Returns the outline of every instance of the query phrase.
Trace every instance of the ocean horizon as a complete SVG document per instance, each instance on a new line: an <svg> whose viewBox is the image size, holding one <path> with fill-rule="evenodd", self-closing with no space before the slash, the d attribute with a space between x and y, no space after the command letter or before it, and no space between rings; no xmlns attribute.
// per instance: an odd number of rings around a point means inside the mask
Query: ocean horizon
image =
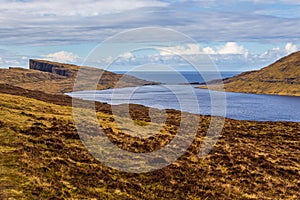
<svg viewBox="0 0 300 200"><path fill-rule="evenodd" d="M125 74L133 76L144 80L158 82L166 84L172 84L193 83L202 83L222 78L222 79L231 77L239 74L243 72L241 71L223 71L219 72L209 71L202 72L194 71L113 71L114 73L121 74Z"/></svg>

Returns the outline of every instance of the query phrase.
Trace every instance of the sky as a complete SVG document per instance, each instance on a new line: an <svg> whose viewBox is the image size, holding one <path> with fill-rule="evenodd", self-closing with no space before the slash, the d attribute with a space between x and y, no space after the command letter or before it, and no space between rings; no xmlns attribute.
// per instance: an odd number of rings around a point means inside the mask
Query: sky
<svg viewBox="0 0 300 200"><path fill-rule="evenodd" d="M28 59L41 59L81 65L87 56L100 44L108 38L113 37L121 32L138 28L149 27L168 28L192 38L195 42L185 44L174 41L168 43L168 52L158 50L154 52L145 51L124 53L116 59L107 53L101 55L101 62L114 62L110 70L129 70L134 66L150 63L165 64L175 67L179 70L188 70L183 60L178 55L192 55L207 54L221 71L242 71L258 69L270 64L280 58L294 52L300 50L300 0L242 0L238 1L230 0L219 1L215 0L126 0L63 0L0 0L0 67L4 68L11 67L23 67L28 68ZM138 41L134 37L106 46L108 52L112 52L125 46L129 46L140 41L144 34L140 34Z"/></svg>

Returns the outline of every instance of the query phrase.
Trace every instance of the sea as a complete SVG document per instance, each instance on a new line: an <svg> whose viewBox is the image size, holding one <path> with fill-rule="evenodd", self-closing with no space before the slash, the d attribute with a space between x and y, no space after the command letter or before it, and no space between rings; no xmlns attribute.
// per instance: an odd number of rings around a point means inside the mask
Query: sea
<svg viewBox="0 0 300 200"><path fill-rule="evenodd" d="M217 72L207 71L203 72L193 71L128 71L130 72L122 71L114 71L115 73L120 74L125 74L129 75L134 76L141 79L151 81L158 82L166 84L177 84L188 83L192 83L194 84L207 82L213 80L231 77L241 73L242 72L236 71L229 71Z"/></svg>
<svg viewBox="0 0 300 200"><path fill-rule="evenodd" d="M281 121L300 122L300 97L256 94L239 93L214 91L197 88L197 83L207 82L215 79L219 77L226 78L239 74L241 72L222 72L218 73L210 72L147 72L133 72L125 74L132 75L146 80L164 83L160 85L150 85L138 87L132 87L111 89L98 91L81 91L69 93L70 96L87 100L97 101L107 103L112 105L129 104L138 104L159 109L174 109L197 114L217 116L223 116L229 118L241 120L264 121ZM124 75L126 72L117 72Z"/></svg>

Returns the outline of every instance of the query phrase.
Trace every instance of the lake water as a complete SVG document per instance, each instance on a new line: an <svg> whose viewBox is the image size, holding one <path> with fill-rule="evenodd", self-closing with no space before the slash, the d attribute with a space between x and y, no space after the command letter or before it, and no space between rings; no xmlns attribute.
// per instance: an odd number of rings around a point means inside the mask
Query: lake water
<svg viewBox="0 0 300 200"><path fill-rule="evenodd" d="M75 92L68 95L87 100L98 101L108 103L113 105L126 104L130 103L134 104L138 104L161 109L175 109L197 114L211 115L211 111L213 107L216 111L213 115L217 115L225 116L229 118L244 120L265 121L289 121L300 122L300 97L294 97L270 95L262 95L238 93L226 93L215 91L210 91L203 89L193 88L194 91L190 91L192 87L183 85L156 85L154 86L145 86L133 88L113 89L98 91L87 91ZM211 92L217 97L214 105L211 105ZM224 106L222 98L225 94L226 100L225 105L226 113L224 114ZM196 94L196 99L191 98L190 92ZM199 104L199 110L194 109ZM218 104L218 97L220 97L219 102Z"/></svg>
<svg viewBox="0 0 300 200"><path fill-rule="evenodd" d="M160 109L174 109L197 114L220 116L241 120L268 121L287 121L300 122L300 97L250 94L212 91L196 88L190 85L183 85L178 83L183 83L180 77L174 78L170 75L165 75L157 73L150 73L142 75L142 73L137 77L148 76L147 80L161 81L165 76L165 82L169 84L134 87L111 89L99 91L81 91L68 94L73 97L89 100L103 102L113 105L126 104L138 104ZM203 82L200 74L186 73L182 74L187 82ZM238 73L237 72L223 72L222 77L229 77ZM206 78L211 80L217 77L213 74L209 75L205 74Z"/></svg>

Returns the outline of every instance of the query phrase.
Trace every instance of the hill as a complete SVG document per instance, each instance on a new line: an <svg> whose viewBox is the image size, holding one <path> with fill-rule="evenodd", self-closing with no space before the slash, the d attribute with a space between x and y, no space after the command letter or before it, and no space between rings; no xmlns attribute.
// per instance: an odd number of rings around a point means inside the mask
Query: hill
<svg viewBox="0 0 300 200"><path fill-rule="evenodd" d="M227 79L223 79L225 90L229 92L239 92L248 93L267 94L286 95L295 96L300 96L300 52L296 52L283 58L268 66L260 70L247 72L241 74ZM218 81L210 82L209 89L220 89L220 86L213 84L218 83Z"/></svg>
<svg viewBox="0 0 300 200"><path fill-rule="evenodd" d="M52 94L61 94L73 91L74 83L77 74L80 67L75 65L66 64L41 60L29 60L29 69L20 68L0 69L0 84L7 84L24 88L25 89L41 91ZM127 75L122 75L100 69L93 68L89 67L83 67L87 73L89 73L89 78L94 79L98 79L97 74L101 73L102 75L97 86L97 89L106 89L114 87L118 82L118 87L125 87L143 85L156 84L156 83L143 80Z"/></svg>

